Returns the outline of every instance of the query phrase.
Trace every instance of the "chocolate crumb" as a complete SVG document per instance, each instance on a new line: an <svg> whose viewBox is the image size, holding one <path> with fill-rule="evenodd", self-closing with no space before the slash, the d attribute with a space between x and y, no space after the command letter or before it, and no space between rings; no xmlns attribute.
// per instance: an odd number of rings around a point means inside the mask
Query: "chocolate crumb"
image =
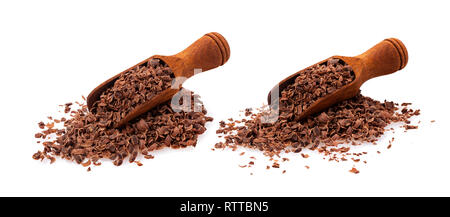
<svg viewBox="0 0 450 217"><path fill-rule="evenodd" d="M272 166L274 168L280 168L280 165L276 162L274 162Z"/></svg>
<svg viewBox="0 0 450 217"><path fill-rule="evenodd" d="M418 126L410 125L405 125L405 127L407 130L412 129L418 129Z"/></svg>
<svg viewBox="0 0 450 217"><path fill-rule="evenodd" d="M45 123L41 121L41 122L38 123L38 125L40 129L44 129L45 127Z"/></svg>
<svg viewBox="0 0 450 217"><path fill-rule="evenodd" d="M361 171L357 170L354 166L351 170L348 171L355 174L357 174Z"/></svg>

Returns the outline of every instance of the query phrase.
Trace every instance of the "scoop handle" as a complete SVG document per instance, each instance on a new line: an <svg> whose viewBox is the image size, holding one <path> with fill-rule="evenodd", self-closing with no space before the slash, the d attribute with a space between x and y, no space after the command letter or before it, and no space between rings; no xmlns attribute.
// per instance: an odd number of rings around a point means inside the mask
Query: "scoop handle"
<svg viewBox="0 0 450 217"><path fill-rule="evenodd" d="M194 75L194 69L201 69L201 71L206 71L217 67L222 65L227 62L230 56L230 49L228 43L224 37L220 34L215 32L210 33L206 34L193 43L188 47L182 51L174 55L170 56L161 56L157 55L152 57L159 58L166 62L172 70L181 76L188 78Z"/></svg>
<svg viewBox="0 0 450 217"><path fill-rule="evenodd" d="M367 80L376 77L389 74L404 68L408 61L408 55L407 50L403 43L398 39L394 38L390 38L382 41L371 48L365 52L356 57L363 63L365 70L365 76Z"/></svg>

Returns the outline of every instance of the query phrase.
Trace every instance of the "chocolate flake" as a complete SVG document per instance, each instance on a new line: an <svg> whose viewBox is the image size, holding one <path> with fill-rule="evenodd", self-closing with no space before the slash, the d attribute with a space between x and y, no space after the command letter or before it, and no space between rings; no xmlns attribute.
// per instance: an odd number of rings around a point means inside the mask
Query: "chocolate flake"
<svg viewBox="0 0 450 217"><path fill-rule="evenodd" d="M355 174L357 174L361 171L357 170L354 166L351 170L348 171Z"/></svg>

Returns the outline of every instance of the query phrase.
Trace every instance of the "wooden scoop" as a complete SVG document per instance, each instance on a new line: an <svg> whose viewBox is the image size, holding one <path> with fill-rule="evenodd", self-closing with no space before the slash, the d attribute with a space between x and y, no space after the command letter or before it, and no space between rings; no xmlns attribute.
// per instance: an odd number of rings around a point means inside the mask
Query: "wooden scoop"
<svg viewBox="0 0 450 217"><path fill-rule="evenodd" d="M215 32L206 34L199 39L182 51L174 55L170 56L155 55L150 57L109 79L101 84L92 91L87 98L87 104L89 109L91 109L94 103L99 99L102 92L111 87L121 74L126 72L138 66L146 65L149 59L156 58L160 59L168 65L174 73L175 79L185 77L183 78L188 78L194 75L194 69L201 69L202 71L206 71L222 65L227 62L230 56L230 49L228 44L224 37L220 34ZM138 106L124 117L120 122L115 125L115 128L120 127L142 114L148 111L156 106L169 100L181 89L181 84L185 79L177 79L178 86L166 89L148 101Z"/></svg>
<svg viewBox="0 0 450 217"><path fill-rule="evenodd" d="M354 57L336 56L330 57L339 59L351 66L355 75L355 80L332 93L321 98L316 101L300 114L295 117L296 120L300 120L308 116L319 112L339 102L353 97L357 95L362 84L368 80L376 77L393 73L404 68L408 61L408 56L407 49L401 41L395 38L390 38L384 40L360 55ZM279 94L286 87L294 82L297 76L301 74L305 70L301 70L280 82L271 92L278 88ZM271 93L269 93L268 100L271 105ZM317 63L318 64L326 63L327 59Z"/></svg>

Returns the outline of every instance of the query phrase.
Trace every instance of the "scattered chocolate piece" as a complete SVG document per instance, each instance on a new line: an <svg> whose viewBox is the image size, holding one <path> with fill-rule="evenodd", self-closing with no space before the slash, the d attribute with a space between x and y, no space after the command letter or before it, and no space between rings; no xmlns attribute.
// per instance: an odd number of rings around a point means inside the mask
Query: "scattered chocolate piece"
<svg viewBox="0 0 450 217"><path fill-rule="evenodd" d="M152 155L144 155L144 158L149 159L154 159L154 156Z"/></svg>
<svg viewBox="0 0 450 217"><path fill-rule="evenodd" d="M245 114L243 115L247 116L250 116L252 113L252 108L246 108L245 110Z"/></svg>
<svg viewBox="0 0 450 217"><path fill-rule="evenodd" d="M41 122L38 123L38 125L40 129L44 129L45 127L45 123L41 121Z"/></svg>
<svg viewBox="0 0 450 217"><path fill-rule="evenodd" d="M91 165L91 161L89 158L88 161L84 163L82 163L80 164L84 167L88 167L87 166Z"/></svg>
<svg viewBox="0 0 450 217"><path fill-rule="evenodd" d="M357 170L354 166L351 170L348 171L355 174L357 174L361 171Z"/></svg>
<svg viewBox="0 0 450 217"><path fill-rule="evenodd" d="M49 160L50 158L50 164L54 163L56 160L56 158L52 156L46 156Z"/></svg>
<svg viewBox="0 0 450 217"><path fill-rule="evenodd" d="M407 130L412 129L418 129L418 126L410 125L405 125L405 127Z"/></svg>
<svg viewBox="0 0 450 217"><path fill-rule="evenodd" d="M36 133L35 136L35 138L45 138L45 135L41 133Z"/></svg>
<svg viewBox="0 0 450 217"><path fill-rule="evenodd" d="M44 126L50 129L52 129L54 126L54 122L52 122L47 124Z"/></svg>
<svg viewBox="0 0 450 217"><path fill-rule="evenodd" d="M280 167L279 163L275 162L274 162L272 166L274 168L280 168Z"/></svg>
<svg viewBox="0 0 450 217"><path fill-rule="evenodd" d="M360 159L351 158L352 160L352 161L356 162L360 162Z"/></svg>
<svg viewBox="0 0 450 217"><path fill-rule="evenodd" d="M65 113L69 113L71 110L72 103L66 103L65 106L65 110L64 111Z"/></svg>

